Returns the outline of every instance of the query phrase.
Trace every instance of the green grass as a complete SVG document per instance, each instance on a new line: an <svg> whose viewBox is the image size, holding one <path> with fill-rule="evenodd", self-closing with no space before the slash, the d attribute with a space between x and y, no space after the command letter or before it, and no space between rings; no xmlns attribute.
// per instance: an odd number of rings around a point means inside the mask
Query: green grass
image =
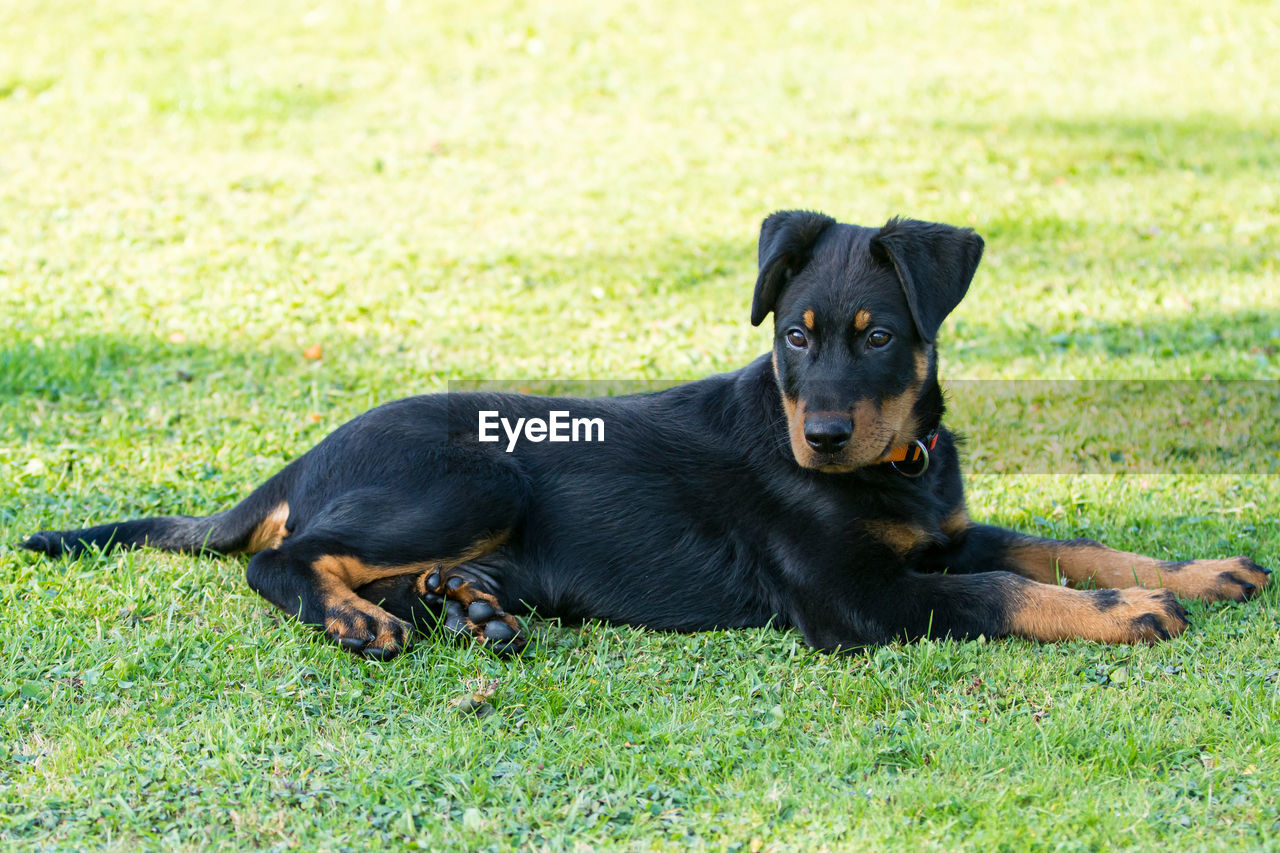
<svg viewBox="0 0 1280 853"><path fill-rule="evenodd" d="M943 375L955 379L1280 379L1280 17L1272 3L902 4L363 2L15 2L0 12L0 546L0 840L52 847L546 848L871 849L1280 849L1279 617L1274 590L1243 606L1192 605L1193 631L1157 648L931 642L838 659L811 653L794 633L749 631L676 636L597 626L534 625L543 652L508 664L475 649L429 642L387 666L353 660L272 611L243 584L243 562L140 553L46 563L9 546L27 532L159 511L205 513L228 504L345 419L379 402L469 379L683 379L734 368L767 348L768 333L747 324L758 221L774 208L805 206L871 225L897 213L977 227L989 249L969 297L944 329ZM1280 565L1275 419L1260 418L1257 467L1179 464L1178 473L1024 476L970 472L970 511L1000 524L1178 558L1243 553ZM494 681L493 714L477 721L449 709L449 700ZM1018 446L1017 428L970 419L986 447Z"/></svg>

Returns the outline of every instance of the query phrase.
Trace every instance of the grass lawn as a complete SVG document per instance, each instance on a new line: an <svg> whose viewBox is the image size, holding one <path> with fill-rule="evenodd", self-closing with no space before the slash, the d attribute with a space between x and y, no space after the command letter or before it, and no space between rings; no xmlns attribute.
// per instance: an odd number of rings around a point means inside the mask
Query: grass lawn
<svg viewBox="0 0 1280 853"><path fill-rule="evenodd" d="M898 213L976 227L989 247L969 297L943 329L942 376L952 379L1280 379L1280 11L1268 2L818 4L308 0L189 2L7 0L0 20L0 841L53 848L548 849L1280 849L1280 618L1275 587L1247 605L1191 605L1194 628L1174 642L1139 648L1012 641L899 645L845 658L813 654L793 632L745 631L676 636L603 626L534 625L541 653L515 662L432 640L388 665L354 660L273 611L244 585L242 560L131 553L48 563L11 546L29 532L160 512L207 513L229 504L344 420L374 404L464 379L686 379L735 368L768 348L769 332L747 324L759 220L778 207L810 207L868 225ZM1242 554L1280 565L1278 422L1265 414L1250 426L1262 450L1229 470L1213 457L1097 474L969 472L970 512L987 521L1174 558ZM1025 446L1018 428L957 415L988 446ZM496 713L474 720L449 701L484 685ZM1125 430L1114 410L1098 422Z"/></svg>

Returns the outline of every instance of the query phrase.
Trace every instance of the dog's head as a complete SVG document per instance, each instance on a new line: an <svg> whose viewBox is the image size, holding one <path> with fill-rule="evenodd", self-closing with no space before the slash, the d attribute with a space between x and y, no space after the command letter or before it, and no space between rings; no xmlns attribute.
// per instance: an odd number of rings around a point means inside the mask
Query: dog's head
<svg viewBox="0 0 1280 853"><path fill-rule="evenodd" d="M920 438L941 416L942 402L936 379L935 337L940 324L964 297L979 262L985 244L973 230L906 219L893 219L880 229L841 224L822 214L805 211L780 211L763 221L759 247L759 272L752 309L752 323L757 326L773 311L775 326L773 363L785 410L792 452L799 466L835 473L845 472L884 461L893 449Z"/></svg>

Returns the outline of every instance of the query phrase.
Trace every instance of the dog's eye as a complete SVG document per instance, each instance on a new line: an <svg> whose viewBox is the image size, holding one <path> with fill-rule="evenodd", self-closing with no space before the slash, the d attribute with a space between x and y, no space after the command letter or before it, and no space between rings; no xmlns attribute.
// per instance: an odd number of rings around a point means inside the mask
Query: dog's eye
<svg viewBox="0 0 1280 853"><path fill-rule="evenodd" d="M869 347L877 349L887 346L892 339L892 335L887 331L880 329L875 329L867 337L867 343Z"/></svg>
<svg viewBox="0 0 1280 853"><path fill-rule="evenodd" d="M807 347L808 341L806 334L801 330L797 328L792 328L786 332L785 337L788 344L797 349L803 349Z"/></svg>

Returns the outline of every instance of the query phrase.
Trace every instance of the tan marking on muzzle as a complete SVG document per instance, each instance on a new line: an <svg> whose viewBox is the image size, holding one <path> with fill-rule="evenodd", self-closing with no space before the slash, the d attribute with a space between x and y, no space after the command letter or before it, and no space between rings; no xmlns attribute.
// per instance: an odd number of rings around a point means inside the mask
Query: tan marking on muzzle
<svg viewBox="0 0 1280 853"><path fill-rule="evenodd" d="M865 440L869 453L879 441L883 449L885 437L889 436L889 449L881 459L885 459L894 448L919 438L920 426L912 415L928 374L930 363L928 349L922 349L915 352L915 377L903 394L881 400L877 414L868 413L876 428Z"/></svg>
<svg viewBox="0 0 1280 853"><path fill-rule="evenodd" d="M846 472L882 461L887 449L906 442L905 434L914 437L918 427L911 415L929 371L928 349L915 353L915 377L903 394L877 401L866 399L857 402L851 413L855 433L842 452L831 456L816 453L808 444L804 434L806 406L803 400L789 398L782 389L776 349L771 356L788 424L788 432L794 458L800 466L832 472Z"/></svg>
<svg viewBox="0 0 1280 853"><path fill-rule="evenodd" d="M772 365L778 386L787 424L789 440L794 458L803 467L813 467L816 463L813 453L804 437L803 423L805 415L804 404L793 398L789 397L783 389L779 372L777 351L772 352Z"/></svg>

